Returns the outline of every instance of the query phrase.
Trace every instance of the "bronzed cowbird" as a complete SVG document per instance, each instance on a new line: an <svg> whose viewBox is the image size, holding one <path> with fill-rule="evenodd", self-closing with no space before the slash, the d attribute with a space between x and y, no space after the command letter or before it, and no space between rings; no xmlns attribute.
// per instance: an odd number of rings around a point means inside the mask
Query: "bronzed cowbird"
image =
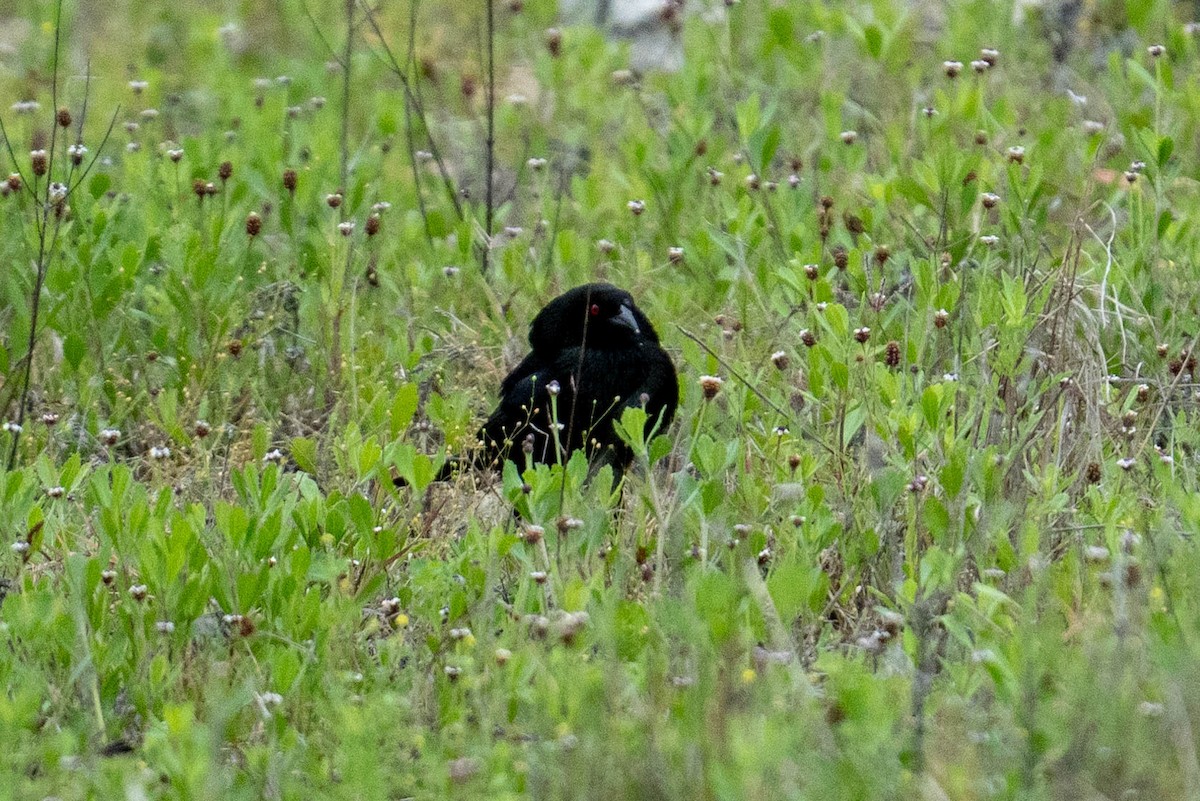
<svg viewBox="0 0 1200 801"><path fill-rule="evenodd" d="M582 448L594 464L611 463L619 476L633 455L612 427L627 407L642 406L648 414L647 433L655 426L664 431L674 417L679 392L675 366L660 344L654 327L626 291L607 283L592 283L573 288L548 303L532 321L528 337L532 350L501 384L499 405L478 432L481 446L470 459L477 466L499 468L508 458L524 468L527 456L535 463L555 463ZM439 477L446 478L455 468L449 462Z"/></svg>

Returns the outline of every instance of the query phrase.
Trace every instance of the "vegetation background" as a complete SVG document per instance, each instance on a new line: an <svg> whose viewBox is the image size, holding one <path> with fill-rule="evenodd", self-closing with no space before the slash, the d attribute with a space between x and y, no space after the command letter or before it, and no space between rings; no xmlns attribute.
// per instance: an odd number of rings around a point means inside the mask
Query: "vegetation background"
<svg viewBox="0 0 1200 801"><path fill-rule="evenodd" d="M1200 797L1200 577L1196 349L1200 85L1193 4L1126 0L1038 4L966 0L926 7L897 0L666 5L658 23L683 46L676 72L631 72L628 45L588 26L559 27L551 0L150 3L7 0L0 20L0 418L0 736L4 790L16 798L1112 799ZM682 374L680 419L646 443L636 410L623 421L640 463L616 492L581 461L430 484L445 454L467 448L503 374L522 354L527 321L559 290L596 278L626 286L657 325Z"/></svg>

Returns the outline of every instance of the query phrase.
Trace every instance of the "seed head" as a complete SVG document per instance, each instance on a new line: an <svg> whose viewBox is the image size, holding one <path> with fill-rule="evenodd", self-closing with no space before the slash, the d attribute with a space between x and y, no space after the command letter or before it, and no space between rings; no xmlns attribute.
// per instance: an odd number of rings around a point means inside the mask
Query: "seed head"
<svg viewBox="0 0 1200 801"><path fill-rule="evenodd" d="M218 176L222 182L226 182L233 175L233 166L230 161L226 160L219 165L218 172Z"/></svg>
<svg viewBox="0 0 1200 801"><path fill-rule="evenodd" d="M981 74L987 71L991 65L987 60L982 59L972 60L970 64L973 70L977 74Z"/></svg>
<svg viewBox="0 0 1200 801"><path fill-rule="evenodd" d="M48 157L45 149L36 149L31 151L30 156L32 172L36 176L44 176L48 169Z"/></svg>
<svg viewBox="0 0 1200 801"><path fill-rule="evenodd" d="M934 313L933 321L936 328L941 329L947 325L950 315L947 309L941 308Z"/></svg>
<svg viewBox="0 0 1200 801"><path fill-rule="evenodd" d="M297 185L297 174L295 170L287 169L282 173L282 182L285 189L290 195L294 196Z"/></svg>
<svg viewBox="0 0 1200 801"><path fill-rule="evenodd" d="M857 342L866 344L865 343L870 339L871 329L866 326L855 329L854 333L854 337Z"/></svg>
<svg viewBox="0 0 1200 801"><path fill-rule="evenodd" d="M71 162L74 166L79 166L82 162L87 152L88 152L86 146L77 143L69 146L67 151Z"/></svg>
<svg viewBox="0 0 1200 801"><path fill-rule="evenodd" d="M804 265L804 269L807 280L816 281L819 277L819 265L811 263Z"/></svg>
<svg viewBox="0 0 1200 801"><path fill-rule="evenodd" d="M981 202L984 208L991 209L995 207L1000 202L1000 197L994 193L986 192L981 195Z"/></svg>
<svg viewBox="0 0 1200 801"><path fill-rule="evenodd" d="M607 255L612 253L616 248L616 244L610 240L606 239L602 239L597 242L597 248L602 254Z"/></svg>
<svg viewBox="0 0 1200 801"><path fill-rule="evenodd" d="M980 58L991 66L995 66L999 58L999 51L992 48L983 48L980 52Z"/></svg>
<svg viewBox="0 0 1200 801"><path fill-rule="evenodd" d="M890 248L886 245L880 245L875 248L874 254L874 260L878 265L882 266L887 262L890 257Z"/></svg>
<svg viewBox="0 0 1200 801"><path fill-rule="evenodd" d="M22 187L22 181L21 176L17 173L10 173L6 180L5 185L10 191L14 192L19 191Z"/></svg>
<svg viewBox="0 0 1200 801"><path fill-rule="evenodd" d="M1022 146L1014 146L1007 149L1007 158L1009 162L1016 164L1021 164L1024 162L1025 152L1025 148Z"/></svg>
<svg viewBox="0 0 1200 801"><path fill-rule="evenodd" d="M337 209L342 205L343 197L340 193L331 193L326 195L325 199L328 206L332 209Z"/></svg>
<svg viewBox="0 0 1200 801"><path fill-rule="evenodd" d="M901 351L899 343L895 340L891 340L886 344L884 362L889 367L894 368L899 365L901 358Z"/></svg>
<svg viewBox="0 0 1200 801"><path fill-rule="evenodd" d="M944 74L949 78L952 79L956 78L961 72L963 68L963 65L961 61L948 60L942 64Z"/></svg>
<svg viewBox="0 0 1200 801"><path fill-rule="evenodd" d="M755 191L759 189L761 182L760 176L752 173L746 177L745 182L748 189L752 191Z"/></svg>
<svg viewBox="0 0 1200 801"><path fill-rule="evenodd" d="M711 186L719 186L725 174L710 166L706 171Z"/></svg>
<svg viewBox="0 0 1200 801"><path fill-rule="evenodd" d="M145 600L148 594L148 587L144 584L137 584L131 586L129 589L130 596L136 601L140 602Z"/></svg>
<svg viewBox="0 0 1200 801"><path fill-rule="evenodd" d="M546 45L552 57L556 58L561 55L562 45L562 33L560 29L556 28L548 28L545 35Z"/></svg>
<svg viewBox="0 0 1200 801"><path fill-rule="evenodd" d="M975 132L974 141L976 145L981 146L987 145L989 140L988 133L984 130L980 129Z"/></svg>
<svg viewBox="0 0 1200 801"><path fill-rule="evenodd" d="M838 245L833 249L832 254L835 267L839 270L846 270L848 266L848 252L844 246Z"/></svg>
<svg viewBox="0 0 1200 801"><path fill-rule="evenodd" d="M645 210L645 202L641 200L631 200L627 202L627 208L635 217L641 215Z"/></svg>
<svg viewBox="0 0 1200 801"><path fill-rule="evenodd" d="M723 379L717 376L705 375L701 375L699 381L705 400L711 400L715 398L720 391L723 384Z"/></svg>
<svg viewBox="0 0 1200 801"><path fill-rule="evenodd" d="M816 335L809 329L805 328L800 331L799 338L806 347L813 347L817 341Z"/></svg>
<svg viewBox="0 0 1200 801"><path fill-rule="evenodd" d="M58 109L56 115L56 121L59 126L63 128L69 128L72 122L72 116L71 112L67 107L63 106Z"/></svg>
<svg viewBox="0 0 1200 801"><path fill-rule="evenodd" d="M1147 49L1148 54L1153 58L1157 59L1164 55L1166 51L1164 46L1160 44L1149 45Z"/></svg>
<svg viewBox="0 0 1200 801"><path fill-rule="evenodd" d="M840 139L844 145L851 145L855 143L858 137L857 131L853 130L848 130L841 132Z"/></svg>
<svg viewBox="0 0 1200 801"><path fill-rule="evenodd" d="M681 247L670 247L668 250L668 259L671 264L681 264L684 260L684 249Z"/></svg>
<svg viewBox="0 0 1200 801"><path fill-rule="evenodd" d="M787 369L790 365L790 357L786 351L780 350L772 354L770 358L773 364L777 369L782 371Z"/></svg>
<svg viewBox="0 0 1200 801"><path fill-rule="evenodd" d="M338 231L345 237L349 237L353 232L356 224L352 221L345 221L338 224Z"/></svg>
<svg viewBox="0 0 1200 801"><path fill-rule="evenodd" d="M378 214L372 214L367 217L364 229L367 236L372 238L380 231L381 219Z"/></svg>
<svg viewBox="0 0 1200 801"><path fill-rule="evenodd" d="M245 224L245 230L248 236L255 237L261 232L262 224L262 217L256 212L252 211L248 213Z"/></svg>

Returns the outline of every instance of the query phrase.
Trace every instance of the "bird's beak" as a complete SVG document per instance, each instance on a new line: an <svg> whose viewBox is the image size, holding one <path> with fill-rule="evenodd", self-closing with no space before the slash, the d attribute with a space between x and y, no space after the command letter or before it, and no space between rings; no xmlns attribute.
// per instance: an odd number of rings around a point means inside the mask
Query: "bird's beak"
<svg viewBox="0 0 1200 801"><path fill-rule="evenodd" d="M640 334L640 328L630 308L626 305L622 305L618 314L613 319L614 322L630 329L636 334Z"/></svg>

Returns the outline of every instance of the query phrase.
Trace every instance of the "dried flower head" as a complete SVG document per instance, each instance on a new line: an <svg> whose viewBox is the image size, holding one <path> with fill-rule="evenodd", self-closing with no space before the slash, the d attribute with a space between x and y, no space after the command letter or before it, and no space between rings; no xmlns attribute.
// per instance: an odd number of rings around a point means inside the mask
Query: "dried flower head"
<svg viewBox="0 0 1200 801"><path fill-rule="evenodd" d="M635 216L639 216L645 212L645 202L642 200L631 200L627 202L627 209Z"/></svg>
<svg viewBox="0 0 1200 801"><path fill-rule="evenodd" d="M285 169L282 175L282 183L285 189L289 194L294 196L297 186L297 174L295 170L291 169Z"/></svg>
<svg viewBox="0 0 1200 801"><path fill-rule="evenodd" d="M1160 44L1154 44L1147 47L1147 52L1152 58L1157 59L1164 55L1166 51L1164 46Z"/></svg>
<svg viewBox="0 0 1200 801"><path fill-rule="evenodd" d="M945 327L948 323L950 315L948 311L944 307L935 312L933 319L934 324L936 328L941 329Z"/></svg>
<svg viewBox="0 0 1200 801"><path fill-rule="evenodd" d="M1000 197L996 194L989 192L985 192L980 197L982 205L986 209L992 209L999 203Z"/></svg>
<svg viewBox="0 0 1200 801"><path fill-rule="evenodd" d="M779 370L786 370L790 365L790 357L786 351L780 350L772 354L770 358L774 366Z"/></svg>
<svg viewBox="0 0 1200 801"><path fill-rule="evenodd" d="M865 343L869 340L871 332L870 328L866 326L855 329L854 334L855 340L860 343Z"/></svg>
<svg viewBox="0 0 1200 801"><path fill-rule="evenodd" d="M684 260L684 249L681 247L670 247L668 250L668 259L671 264L681 264Z"/></svg>
<svg viewBox="0 0 1200 801"><path fill-rule="evenodd" d="M711 400L715 398L720 391L723 384L723 379L717 376L705 375L701 375L699 381L705 400Z"/></svg>
<svg viewBox="0 0 1200 801"><path fill-rule="evenodd" d="M849 262L849 257L847 249L843 246L839 245L832 250L832 255L835 266L838 270L846 270Z"/></svg>
<svg viewBox="0 0 1200 801"><path fill-rule="evenodd" d="M1022 146L1013 146L1007 149L1007 158L1009 162L1016 164L1021 164L1024 162L1025 154L1025 148Z"/></svg>
<svg viewBox="0 0 1200 801"><path fill-rule="evenodd" d="M894 340L890 340L886 345L885 350L884 361L887 366L893 368L897 367L900 363L901 357L901 349L899 343Z"/></svg>
<svg viewBox="0 0 1200 801"><path fill-rule="evenodd" d="M34 175L40 177L45 175L48 169L48 156L45 149L35 149L30 152L30 158L32 171Z"/></svg>
<svg viewBox="0 0 1200 801"><path fill-rule="evenodd" d="M842 143L848 145L852 145L857 141L858 135L857 131L853 130L848 130L841 132L839 137Z"/></svg>
<svg viewBox="0 0 1200 801"><path fill-rule="evenodd" d="M942 66L944 74L949 78L954 79L962 72L963 66L962 61L948 60L943 62Z"/></svg>

